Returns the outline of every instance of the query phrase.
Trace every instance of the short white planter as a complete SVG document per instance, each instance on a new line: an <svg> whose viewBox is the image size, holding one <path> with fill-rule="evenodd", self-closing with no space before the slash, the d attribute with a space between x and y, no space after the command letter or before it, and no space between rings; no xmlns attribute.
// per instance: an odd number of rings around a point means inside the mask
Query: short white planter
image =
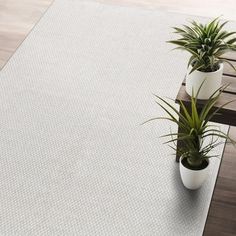
<svg viewBox="0 0 236 236"><path fill-rule="evenodd" d="M199 170L192 170L185 167L182 163L183 156L182 158L181 156L179 164L180 168L180 173L183 184L187 189L194 190L200 188L205 181L208 175L210 163L208 159L208 164L205 169Z"/></svg>
<svg viewBox="0 0 236 236"><path fill-rule="evenodd" d="M221 87L222 78L223 70L223 62L222 64L221 62L220 67L217 71L213 72L203 72L196 70L190 74L188 73L191 71L192 67L190 65L186 79L186 91L191 97L193 93L195 97L202 83L202 86L198 96L198 99L202 99L204 100L209 99L209 98L215 91ZM218 94L216 93L215 97Z"/></svg>

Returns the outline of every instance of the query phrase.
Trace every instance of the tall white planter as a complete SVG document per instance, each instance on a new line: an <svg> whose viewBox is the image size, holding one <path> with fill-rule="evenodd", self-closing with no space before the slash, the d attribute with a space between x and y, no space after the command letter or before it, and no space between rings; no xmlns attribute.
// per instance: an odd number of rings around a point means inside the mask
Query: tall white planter
<svg viewBox="0 0 236 236"><path fill-rule="evenodd" d="M223 70L223 62L222 64L221 62L220 67L217 71L213 72L203 72L196 70L190 74L188 73L191 71L192 67L190 65L186 79L186 91L191 97L193 93L195 97L201 85L203 82L203 84L199 93L198 98L199 99L205 99L203 100L209 99L209 98L215 91L221 87L222 78Z"/></svg>
<svg viewBox="0 0 236 236"><path fill-rule="evenodd" d="M208 163L207 167L201 170L192 170L185 167L182 163L183 156L182 158L181 156L179 164L180 169L180 173L182 181L185 187L191 190L194 190L200 188L205 181L208 175L210 163L208 159Z"/></svg>

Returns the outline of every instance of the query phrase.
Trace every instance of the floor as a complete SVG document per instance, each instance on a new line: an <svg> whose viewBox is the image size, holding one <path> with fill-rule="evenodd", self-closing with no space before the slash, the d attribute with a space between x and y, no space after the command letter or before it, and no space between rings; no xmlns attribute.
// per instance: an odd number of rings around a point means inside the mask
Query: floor
<svg viewBox="0 0 236 236"><path fill-rule="evenodd" d="M19 1L15 0L0 0L0 69L3 68L6 63L34 26L53 1L54 0L23 0ZM204 235L229 235L236 235L236 158L236 149L231 145L227 145L225 149L225 153L217 181L205 229ZM165 11L183 13L191 15L208 16L206 17L212 16L213 17L222 15L223 18L231 20L236 20L236 13L235 15L236 4L235 0L208 0L207 2L203 0L193 1L195 0L111 0L96 0L109 4L114 4L161 9ZM230 128L230 135L236 139L236 128Z"/></svg>
<svg viewBox="0 0 236 236"><path fill-rule="evenodd" d="M224 155L220 170L212 200L205 228L204 236L231 236L236 235L236 170L235 172L236 166L236 148L232 144L228 144L225 149L225 155ZM232 138L236 141L236 131L235 127L231 128L229 133Z"/></svg>
<svg viewBox="0 0 236 236"><path fill-rule="evenodd" d="M15 0L0 0L0 67L1 69L14 52L37 22L48 7L52 2L52 0L23 0L19 1Z"/></svg>
<svg viewBox="0 0 236 236"><path fill-rule="evenodd" d="M19 1L15 0L0 0L0 67L1 69L24 39L40 18L48 7L54 0L23 0ZM160 9L166 11L184 13L186 14L212 17L221 16L226 19L236 20L236 13L235 15L236 4L235 0L208 0L207 3L203 0L194 1L184 0L96 0L104 3L111 4L124 5Z"/></svg>

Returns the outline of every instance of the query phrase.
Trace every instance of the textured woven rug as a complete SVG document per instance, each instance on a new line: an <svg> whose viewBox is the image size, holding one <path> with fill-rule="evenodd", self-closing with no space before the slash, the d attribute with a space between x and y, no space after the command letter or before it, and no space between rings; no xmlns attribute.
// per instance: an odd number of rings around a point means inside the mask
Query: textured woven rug
<svg viewBox="0 0 236 236"><path fill-rule="evenodd" d="M171 150L158 137L170 131L170 124L165 121L139 126L142 122L154 116L158 116L163 113L155 104L152 93L173 98L175 97L186 70L187 55L180 52L170 52L171 47L164 42L172 37L170 27L185 22L187 16L137 8L110 6L91 1L63 0L56 0L41 20L0 73L0 129L0 235L189 235L201 235L203 230L216 178L220 160L213 159L209 179L199 191L192 192L185 189L181 182L177 164Z"/></svg>

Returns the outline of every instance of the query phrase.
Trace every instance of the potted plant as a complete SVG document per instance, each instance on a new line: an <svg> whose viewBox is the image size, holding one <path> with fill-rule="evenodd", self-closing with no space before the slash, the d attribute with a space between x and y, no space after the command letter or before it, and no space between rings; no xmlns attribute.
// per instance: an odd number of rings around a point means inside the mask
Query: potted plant
<svg viewBox="0 0 236 236"><path fill-rule="evenodd" d="M227 21L222 23L221 23L218 17L207 24L203 24L192 21L190 25L183 25L183 28L174 27L175 31L174 33L178 34L180 37L179 39L167 41L178 46L176 49L180 49L189 52L191 56L188 62L188 70L186 78L186 91L190 96L194 93L194 97L203 81L205 81L198 96L198 99L208 99L221 85L223 70L223 62L227 63L235 69L231 63L225 59L221 58L223 54L229 51L236 50L236 37L231 38L236 32L229 32L223 29Z"/></svg>
<svg viewBox="0 0 236 236"><path fill-rule="evenodd" d="M230 142L235 143L229 136L220 130L217 126L208 124L209 122L214 116L219 115L221 109L232 101L226 103L217 109L212 110L224 88L222 87L215 91L205 103L201 111L197 107L197 97L192 96L190 107L186 107L180 100L180 107L182 111L181 113L170 103L162 98L155 95L157 99L156 103L168 114L168 117L161 117L153 118L143 123L159 119L166 119L176 124L181 128L181 132L173 133L171 132L168 134L161 137L168 137L172 138L165 143L173 142L176 145L171 147L175 150L177 150L176 142L181 140L182 144L178 151L181 156L180 159L180 173L182 181L185 187L193 190L198 188L203 184L206 179L208 172L211 158L217 156L211 154L211 151L223 142L218 140L221 138L225 139ZM198 95L200 90L199 88L197 95Z"/></svg>

